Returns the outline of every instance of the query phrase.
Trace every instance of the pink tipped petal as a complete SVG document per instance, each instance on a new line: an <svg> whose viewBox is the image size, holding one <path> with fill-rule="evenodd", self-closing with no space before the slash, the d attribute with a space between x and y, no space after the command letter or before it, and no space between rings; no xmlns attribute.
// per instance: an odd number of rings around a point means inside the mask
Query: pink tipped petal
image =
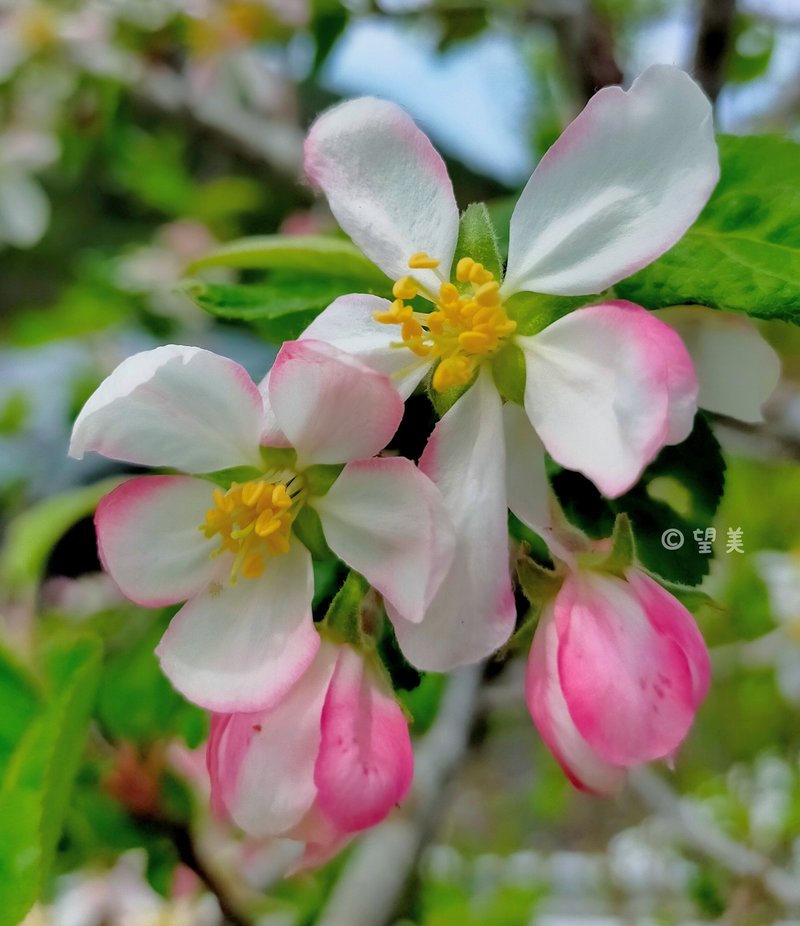
<svg viewBox="0 0 800 926"><path fill-rule="evenodd" d="M387 300L371 295L356 294L339 297L318 316L305 330L301 336L301 340L310 339L326 342L355 357L371 368L389 377L404 400L411 395L430 367L430 363L406 350L391 346L399 337L397 326L382 324L374 320L373 313L388 310L390 304Z"/></svg>
<svg viewBox="0 0 800 926"><path fill-rule="evenodd" d="M403 401L387 377L334 347L321 341L305 340L284 343L270 372L269 385L269 401L279 426L297 452L299 465L347 462L371 457L384 448L396 431L403 414Z"/></svg>
<svg viewBox="0 0 800 926"><path fill-rule="evenodd" d="M102 383L85 404L74 426L69 453L80 460L87 451L95 451L113 459L149 466L166 466L197 473L211 472L236 466L259 464L258 442L262 427L263 408L259 390L242 367L228 359L198 348L169 345L129 357Z"/></svg>
<svg viewBox="0 0 800 926"><path fill-rule="evenodd" d="M199 528L211 503L213 485L206 481L183 476L146 476L129 480L104 497L98 506L95 517L99 554L104 567L127 597L143 607L160 607L188 599L209 584L215 572L216 562L210 558L216 545L207 539Z"/></svg>
<svg viewBox="0 0 800 926"><path fill-rule="evenodd" d="M543 157L521 195L511 219L509 257L504 292L532 291L566 296L599 293L657 258L679 240L698 216L719 178L719 165L710 103L696 83L679 68L656 65L645 71L627 92L616 86L601 89Z"/></svg>
<svg viewBox="0 0 800 926"><path fill-rule="evenodd" d="M521 521L534 531L541 533L547 531L551 526L550 501L550 488L545 469L545 451L540 439L531 425L525 410L519 405L508 403L502 407L506 453L506 482L509 508Z"/></svg>
<svg viewBox="0 0 800 926"><path fill-rule="evenodd" d="M636 590L619 578L589 573L567 577L555 601L555 618L559 641L558 662L560 685L571 717L578 731L603 762L624 767L672 755L685 737L693 720L696 706L695 679L681 642L652 623L636 595Z"/></svg>
<svg viewBox="0 0 800 926"><path fill-rule="evenodd" d="M314 500L328 544L341 559L364 576L384 597L391 607L406 619L415 622L421 621L452 562L455 543L451 524L441 494L434 484L407 459L396 457L372 459L348 464L326 495Z"/></svg>
<svg viewBox="0 0 800 926"><path fill-rule="evenodd" d="M639 306L619 301L583 308L560 319L535 336L516 339L526 355L525 407L531 422L551 456L563 466L587 475L604 494L614 498L630 488L663 446L691 426L697 386L685 348L664 325Z"/></svg>
<svg viewBox="0 0 800 926"><path fill-rule="evenodd" d="M243 831L256 838L285 834L300 822L314 804L317 794L314 771L321 740L321 718L327 690L336 662L336 648L328 644L321 646L314 661L282 701L270 710L214 717L208 751L212 783L212 794Z"/></svg>
<svg viewBox="0 0 800 926"><path fill-rule="evenodd" d="M558 674L558 637L551 605L543 614L535 634L527 665L526 680L526 700L530 714L543 740L574 785L582 790L598 795L609 796L619 792L626 780L626 770L602 761L581 736L571 718L560 686Z"/></svg>
<svg viewBox="0 0 800 926"><path fill-rule="evenodd" d="M677 306L654 313L657 317L675 330L682 338L695 365L699 386L698 405L704 409L749 423L763 422L762 407L772 394L780 380L781 364L777 353L763 338L754 324L745 317L710 309L702 306Z"/></svg>
<svg viewBox="0 0 800 926"><path fill-rule="evenodd" d="M225 574L185 605L172 620L157 649L162 668L177 690L194 703L220 713L246 712L270 708L281 699L311 663L319 646L319 638L312 621L313 576L310 553L295 539L288 553L268 558L265 571L259 579L239 578L234 586Z"/></svg>
<svg viewBox="0 0 800 926"><path fill-rule="evenodd" d="M434 481L442 493L455 530L456 542L453 563L421 624L410 623L388 607L401 648L409 661L422 670L444 671L485 658L507 641L513 629L516 615L509 570L504 450L501 400L493 384L489 370L484 367L476 381L437 424L420 462L420 468Z"/></svg>
<svg viewBox="0 0 800 926"><path fill-rule="evenodd" d="M371 97L346 102L324 113L311 127L305 145L305 170L311 182L323 191L339 224L370 259L393 280L409 274L408 260L414 253L423 252L441 261L441 270L448 276L457 240L459 215L451 183L443 160L406 112L392 103ZM412 274L425 285L438 292L439 280L431 270L418 270Z"/></svg>
<svg viewBox="0 0 800 926"><path fill-rule="evenodd" d="M342 647L322 713L322 737L314 774L320 810L343 832L353 832L377 824L407 795L413 776L413 755L406 718L386 685L373 669L365 664L363 656L350 647Z"/></svg>
<svg viewBox="0 0 800 926"><path fill-rule="evenodd" d="M695 708L705 699L709 689L711 678L711 665L707 647L693 616L677 599L651 578L639 570L631 568L626 574L627 581L656 632L676 642L685 654L692 674L694 703Z"/></svg>

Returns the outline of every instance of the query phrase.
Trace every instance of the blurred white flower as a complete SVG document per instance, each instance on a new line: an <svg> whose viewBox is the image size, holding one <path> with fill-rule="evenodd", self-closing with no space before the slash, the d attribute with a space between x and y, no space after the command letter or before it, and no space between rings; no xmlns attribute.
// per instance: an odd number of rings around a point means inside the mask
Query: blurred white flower
<svg viewBox="0 0 800 926"><path fill-rule="evenodd" d="M777 684L784 697L793 704L800 704L800 551L785 552L770 551L757 554L757 566L768 590L772 612L782 631L779 645L774 647L774 660Z"/></svg>
<svg viewBox="0 0 800 926"><path fill-rule="evenodd" d="M48 199L34 175L58 157L58 144L56 138L48 133L21 128L11 128L0 134L0 247L6 244L22 248L34 246L41 238L49 225L50 208Z"/></svg>

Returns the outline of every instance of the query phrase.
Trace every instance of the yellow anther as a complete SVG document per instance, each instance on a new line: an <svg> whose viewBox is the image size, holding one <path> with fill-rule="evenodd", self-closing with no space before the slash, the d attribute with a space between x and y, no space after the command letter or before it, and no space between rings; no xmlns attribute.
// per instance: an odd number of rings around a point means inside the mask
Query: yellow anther
<svg viewBox="0 0 800 926"><path fill-rule="evenodd" d="M437 367L432 378L433 387L438 391L443 391L452 387L467 384L471 378L474 370L472 363L465 356L457 355L442 360Z"/></svg>
<svg viewBox="0 0 800 926"><path fill-rule="evenodd" d="M488 282L493 279L493 274L484 268L482 264L476 262L470 271L469 276L469 281L474 284L479 286Z"/></svg>
<svg viewBox="0 0 800 926"><path fill-rule="evenodd" d="M440 260L430 257L427 253L419 252L412 255L408 262L409 269L435 269L440 265Z"/></svg>
<svg viewBox="0 0 800 926"><path fill-rule="evenodd" d="M468 282L470 278L470 274L476 262L470 257L463 257L458 261L456 269L456 277L459 282Z"/></svg>
<svg viewBox="0 0 800 926"><path fill-rule="evenodd" d="M487 333L475 331L467 331L461 333L458 337L458 341L461 348L468 354L479 354L486 350L491 344L491 337Z"/></svg>
<svg viewBox="0 0 800 926"><path fill-rule="evenodd" d="M275 513L269 508L259 515L255 523L255 533L260 537L265 538L280 530L282 525L280 520L275 517Z"/></svg>
<svg viewBox="0 0 800 926"><path fill-rule="evenodd" d="M457 303L459 298L459 290L451 283L447 282L441 286L440 293L440 302L444 305L451 305Z"/></svg>
<svg viewBox="0 0 800 926"><path fill-rule="evenodd" d="M241 498L244 505L250 507L255 506L261 497L266 487L265 482L254 481L246 484L242 487Z"/></svg>
<svg viewBox="0 0 800 926"><path fill-rule="evenodd" d="M403 277L393 285L395 300L387 311L373 313L377 322L400 325L400 341L393 346L406 348L418 357L438 361L432 379L434 389L441 390L469 383L481 362L502 348L516 328L516 323L509 319L502 303L499 282L490 271L469 256L458 260L455 273L457 281L464 285L459 288L451 281L442 282L437 298L425 291L423 295L434 303L435 309L426 315L402 301L420 293L419 286L409 277ZM438 264L425 254L414 254L408 264L413 268L432 268Z"/></svg>
<svg viewBox="0 0 800 926"><path fill-rule="evenodd" d="M394 283L392 291L396 298L401 300L414 298L418 293L418 288L416 282L410 277L406 276L401 278Z"/></svg>
<svg viewBox="0 0 800 926"><path fill-rule="evenodd" d="M263 573L267 556L288 552L294 509L302 503L303 491L290 488L298 482L292 481L289 489L283 482L273 483L261 478L241 484L233 483L227 492L216 486L212 492L213 507L206 512L205 520L200 529L208 539L218 537L220 546L210 554L213 558L226 551L235 555L231 573L231 581L235 582L238 577L257 578Z"/></svg>

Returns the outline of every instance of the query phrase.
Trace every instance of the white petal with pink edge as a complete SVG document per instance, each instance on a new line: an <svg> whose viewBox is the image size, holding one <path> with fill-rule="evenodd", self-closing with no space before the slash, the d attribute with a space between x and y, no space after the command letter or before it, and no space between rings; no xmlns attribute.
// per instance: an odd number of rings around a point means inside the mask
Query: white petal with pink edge
<svg viewBox="0 0 800 926"><path fill-rule="evenodd" d="M643 469L674 434L691 427L697 386L685 348L664 325L639 306L620 301L579 309L553 323L535 336L516 338L526 358L525 409L549 454L560 464L588 476L603 493L613 498L627 491L639 478Z"/></svg>
<svg viewBox="0 0 800 926"><path fill-rule="evenodd" d="M575 786L591 793L608 796L617 793L626 781L626 769L602 761L581 736L571 719L560 685L558 670L558 636L551 604L544 612L537 627L527 664L525 694L529 712L543 740Z"/></svg>
<svg viewBox="0 0 800 926"><path fill-rule="evenodd" d="M175 687L188 699L201 706L220 713L245 712L266 709L280 701L313 660L319 645L319 638L312 621L313 574L310 553L294 539L288 553L267 558L264 574L258 579L239 578L235 585L224 575L185 605L174 617L156 650L163 670Z"/></svg>
<svg viewBox="0 0 800 926"><path fill-rule="evenodd" d="M441 262L441 270L448 276L457 240L459 217L452 186L444 162L427 137L404 110L392 103L374 98L363 98L343 103L326 112L312 126L305 142L305 170L310 181L324 192L334 215L343 229L372 261L393 280L410 274L437 293L440 281L431 270L409 271L408 262L413 253L424 252Z"/></svg>
<svg viewBox="0 0 800 926"><path fill-rule="evenodd" d="M371 457L383 449L395 433L403 414L403 401L386 376L372 369L348 354L324 342L309 340L285 342L269 374L268 399L278 425L298 454L298 465L343 463Z"/></svg>
<svg viewBox="0 0 800 926"><path fill-rule="evenodd" d="M257 387L243 368L231 360L195 347L169 345L134 355L121 363L89 398L75 422L69 453L80 460L87 451L95 451L113 459L149 466L167 466L198 474L242 465L260 465L258 443L262 428L263 406Z"/></svg>
<svg viewBox="0 0 800 926"><path fill-rule="evenodd" d="M376 311L385 312L392 305L389 301L373 295L355 294L340 297L324 310L305 330L301 336L301 340L310 339L326 342L356 357L368 366L388 376L403 398L409 397L430 368L430 362L415 356L405 348L391 346L399 339L396 328L376 322L373 315Z"/></svg>
<svg viewBox="0 0 800 926"><path fill-rule="evenodd" d="M326 539L330 547L343 561L363 575L381 593L392 608L407 620L420 622L452 563L455 543L453 531L442 495L433 483L407 459L395 457L361 461L348 464L326 495L311 502L319 514Z"/></svg>
<svg viewBox="0 0 800 926"><path fill-rule="evenodd" d="M625 767L672 755L684 738L693 722L696 706L696 683L686 652L676 636L654 626L639 600L636 589L623 580L609 575L585 572L567 577L555 600L555 621L558 634L558 664L560 685L570 716L581 736L604 762Z"/></svg>
<svg viewBox="0 0 800 926"><path fill-rule="evenodd" d="M387 685L373 668L366 664L363 656L350 647L341 648L322 712L322 737L314 774L320 810L342 831L352 832L377 824L407 795L413 776L413 755L406 718Z"/></svg>
<svg viewBox="0 0 800 926"><path fill-rule="evenodd" d="M781 365L779 356L748 318L700 306L688 305L673 307L655 312L656 317L674 329L682 338L694 363L699 383L698 405L704 409L748 423L763 422L762 407L774 391L780 379Z"/></svg>
<svg viewBox="0 0 800 926"><path fill-rule="evenodd" d="M186 600L206 587L217 571L218 561L211 558L215 547L199 529L211 504L213 485L207 481L185 476L144 476L127 481L103 498L98 506L95 516L99 555L103 566L128 598L144 607L159 607Z"/></svg>
<svg viewBox="0 0 800 926"><path fill-rule="evenodd" d="M323 643L314 661L282 701L271 710L215 717L209 744L209 765L216 804L221 804L242 830L256 838L283 834L298 824L312 807L318 794L313 775L321 740L321 718L326 695L336 661L337 648Z"/></svg>
<svg viewBox="0 0 800 926"><path fill-rule="evenodd" d="M441 490L455 530L456 544L453 563L421 624L410 623L387 607L402 651L412 664L423 670L444 671L485 658L507 641L515 624L515 604L510 580L502 412L502 404L487 367L482 369L475 382L436 425L419 465Z"/></svg>
<svg viewBox="0 0 800 926"><path fill-rule="evenodd" d="M617 86L601 89L543 157L518 201L511 220L508 268L503 290L507 295L521 290L569 296L598 293L656 259L678 241L699 214L720 177L711 105L699 87L686 73L674 67L658 65L647 69L626 92Z"/></svg>

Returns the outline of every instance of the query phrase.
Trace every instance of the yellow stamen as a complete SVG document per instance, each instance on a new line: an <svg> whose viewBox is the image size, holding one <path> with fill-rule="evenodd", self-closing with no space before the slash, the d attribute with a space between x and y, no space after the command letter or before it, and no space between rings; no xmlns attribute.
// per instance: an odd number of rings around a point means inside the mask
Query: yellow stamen
<svg viewBox="0 0 800 926"><path fill-rule="evenodd" d="M460 289L450 281L442 282L437 298L426 290L422 291L411 277L402 277L393 286L395 300L388 310L374 313L373 317L380 323L400 325L401 341L395 345L406 348L419 357L438 362L432 378L433 388L440 391L469 383L481 362L503 348L516 329L516 322L508 318L500 294L500 284L491 272L470 257L459 259L456 268L456 280L464 285ZM403 301L421 294L435 302L435 308L431 313L417 312ZM414 254L408 263L411 268L433 269L439 263L425 254Z"/></svg>
<svg viewBox="0 0 800 926"><path fill-rule="evenodd" d="M268 556L288 553L292 521L303 500L304 492L302 484L295 480L291 481L288 488L283 482L273 483L261 478L240 485L234 482L227 491L217 486L212 492L213 506L206 513L205 520L200 529L208 539L218 537L220 545L211 555L216 556L226 551L235 555L231 574L231 582L236 582L238 577L257 578L263 574Z"/></svg>
<svg viewBox="0 0 800 926"><path fill-rule="evenodd" d="M435 269L440 265L440 260L430 257L427 253L419 252L411 256L408 262L409 269Z"/></svg>

